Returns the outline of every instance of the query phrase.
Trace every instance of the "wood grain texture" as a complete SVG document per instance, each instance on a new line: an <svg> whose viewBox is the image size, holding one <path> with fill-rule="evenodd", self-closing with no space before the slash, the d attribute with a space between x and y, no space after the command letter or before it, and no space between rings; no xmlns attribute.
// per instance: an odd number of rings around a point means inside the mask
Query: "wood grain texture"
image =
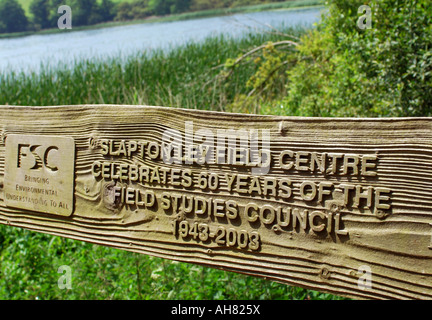
<svg viewBox="0 0 432 320"><path fill-rule="evenodd" d="M0 106L0 223L169 259L208 266L263 277L284 283L349 297L369 299L432 299L432 118L341 119L263 116L141 106L84 105L80 106L34 107ZM129 157L103 155L101 143L103 139L115 141L152 141L159 145L165 129L175 129L187 138L186 121L193 121L193 130L269 130L272 164L269 172L259 177L260 181L269 178L290 180L292 195L289 199L256 193L251 194L229 189L227 177L234 174L251 177L251 168L240 165L204 164L167 164L157 159L140 158L137 153ZM74 209L69 217L6 206L4 188L5 160L5 145L10 134L71 137L75 140ZM283 170L278 155L287 150L297 153L337 154L341 164L345 155L371 156L376 158L373 175L323 173L318 170ZM190 170L193 181L191 186L156 183L119 181L94 176L93 165L104 161L156 168ZM224 204L231 200L239 209L236 219L219 218L213 215L167 211L162 208L160 198L164 192L168 195L196 197L219 200ZM259 233L261 246L257 249L236 245L229 246L225 236L225 245L216 242L215 237L201 241L199 237L174 235L172 226L186 220L190 231L195 223L208 225L212 234L220 227L235 230L237 238L242 231L250 237L253 232ZM271 207L308 212L309 216L318 211L333 218L332 232L313 232L311 220L304 220L310 225L304 229L299 217L296 226L263 222L271 217ZM156 205L148 209L115 203L113 196L113 186L153 192L157 197ZM348 203L344 203L343 185L374 190L390 190L389 199L383 202L392 206L387 210L376 210L363 199L359 207L353 206L354 189L348 189ZM322 201L305 201L300 191L305 180L308 184L331 183L331 194ZM214 190L197 188L199 173L218 175L220 186ZM267 208L259 222L250 222L244 209L252 202L258 210ZM365 278L364 269L371 272L371 286L359 286ZM335 226L337 214L339 218L339 230ZM320 221L325 221L322 214L315 217Z"/></svg>

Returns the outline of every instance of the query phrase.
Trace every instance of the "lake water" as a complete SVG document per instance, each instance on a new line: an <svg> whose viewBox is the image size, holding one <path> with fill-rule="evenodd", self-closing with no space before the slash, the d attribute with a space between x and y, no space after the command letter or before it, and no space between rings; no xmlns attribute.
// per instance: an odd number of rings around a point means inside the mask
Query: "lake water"
<svg viewBox="0 0 432 320"><path fill-rule="evenodd" d="M307 26L320 20L321 9L314 8L312 9L286 10L269 11L181 21L147 23L106 28L102 29L60 33L44 35L35 35L10 39L0 39L0 71L37 71L42 64L55 66L60 60L64 64L72 65L74 60L79 59L96 57L101 59L113 56L126 56L139 50L145 50L150 51L156 48L169 48L190 41L200 41L210 36L223 33L235 36L239 36L251 30L271 30L270 26L276 28L280 26L302 25Z"/></svg>

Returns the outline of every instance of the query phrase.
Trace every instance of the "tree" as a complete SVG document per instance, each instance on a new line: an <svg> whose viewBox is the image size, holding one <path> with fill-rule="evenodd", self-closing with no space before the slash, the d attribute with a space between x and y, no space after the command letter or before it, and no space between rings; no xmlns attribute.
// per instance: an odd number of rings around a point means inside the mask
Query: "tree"
<svg viewBox="0 0 432 320"><path fill-rule="evenodd" d="M97 4L96 0L73 0L71 6L73 13L73 21L74 25L79 26L92 24L97 23L102 21L101 17L93 15L91 13L96 13L97 9Z"/></svg>
<svg viewBox="0 0 432 320"><path fill-rule="evenodd" d="M134 19L134 18L131 12L132 10L132 4L128 2L122 2L117 5L117 13L115 19L116 20L121 21L130 20Z"/></svg>
<svg viewBox="0 0 432 320"><path fill-rule="evenodd" d="M57 27L58 20L60 17L62 15L58 13L58 8L62 5L67 5L71 6L71 1L59 0L47 0L49 9L48 12L48 18L50 27ZM72 11L72 21L74 18L74 7L71 7ZM73 23L74 26L74 20L72 23Z"/></svg>
<svg viewBox="0 0 432 320"><path fill-rule="evenodd" d="M33 17L33 22L37 29L44 29L48 28L53 27L52 23L50 21L49 17L50 13L49 6L49 0L33 0L30 6L30 12L32 13Z"/></svg>
<svg viewBox="0 0 432 320"><path fill-rule="evenodd" d="M0 32L9 32L7 33L26 31L28 26L28 20L25 14L23 9L16 0L0 0Z"/></svg>
<svg viewBox="0 0 432 320"><path fill-rule="evenodd" d="M159 15L165 15L170 13L170 6L174 4L174 0L150 0L149 3L149 8L154 14Z"/></svg>
<svg viewBox="0 0 432 320"><path fill-rule="evenodd" d="M190 8L191 0L176 0L170 7L170 13L180 13L188 11Z"/></svg>
<svg viewBox="0 0 432 320"><path fill-rule="evenodd" d="M103 21L112 21L114 18L116 14L115 12L115 8L114 3L110 0L102 0L101 5L100 3L100 8L99 10Z"/></svg>

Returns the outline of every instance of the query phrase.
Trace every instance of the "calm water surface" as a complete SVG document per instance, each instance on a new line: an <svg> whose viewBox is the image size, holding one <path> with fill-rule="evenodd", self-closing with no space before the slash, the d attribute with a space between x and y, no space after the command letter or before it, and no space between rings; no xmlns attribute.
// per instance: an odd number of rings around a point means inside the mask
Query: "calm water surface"
<svg viewBox="0 0 432 320"><path fill-rule="evenodd" d="M311 25L320 19L320 9L313 9L268 11L254 13L171 22L147 23L107 28L95 30L90 30L44 35L35 35L18 38L0 40L0 72L21 71L36 71L40 68L41 64L54 66L61 62L62 65L73 65L73 61L85 58L107 58L115 56L126 56L140 50L150 51L156 48L169 48L191 41L199 41L213 35L224 34L239 36L251 30L271 30L269 25L276 28L282 25L288 26L295 25Z"/></svg>

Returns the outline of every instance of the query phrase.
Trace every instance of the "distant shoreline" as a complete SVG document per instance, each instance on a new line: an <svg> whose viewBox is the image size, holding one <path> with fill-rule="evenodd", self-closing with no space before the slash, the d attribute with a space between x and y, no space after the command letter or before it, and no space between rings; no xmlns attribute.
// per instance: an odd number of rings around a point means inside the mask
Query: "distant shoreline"
<svg viewBox="0 0 432 320"><path fill-rule="evenodd" d="M141 19L125 21L116 21L106 22L98 24L85 26L74 27L70 30L62 30L55 28L37 31L30 31L0 34L0 39L6 39L22 37L34 35L39 35L60 33L99 29L137 24L163 22L167 22L205 18L221 16L227 16L235 14L282 10L303 10L323 7L323 0L306 1L306 5L302 5L303 1L281 2L257 5L232 8L211 9L202 11L190 12L179 14L156 17L150 17L145 19Z"/></svg>

